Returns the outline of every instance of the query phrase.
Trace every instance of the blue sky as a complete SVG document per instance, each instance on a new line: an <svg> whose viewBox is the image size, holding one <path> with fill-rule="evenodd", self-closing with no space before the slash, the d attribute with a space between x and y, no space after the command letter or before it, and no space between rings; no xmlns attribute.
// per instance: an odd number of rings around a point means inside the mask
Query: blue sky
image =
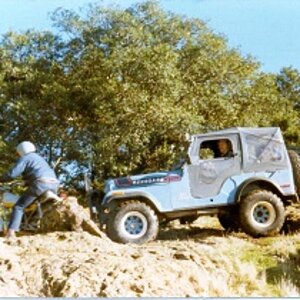
<svg viewBox="0 0 300 300"><path fill-rule="evenodd" d="M237 47L243 55L252 54L262 65L262 70L268 72L279 72L282 67L291 66L300 70L300 40L299 36L300 24L300 0L160 0L159 2L164 9L190 17L197 17L205 21L211 29L226 36L231 47ZM90 3L99 3L105 5L113 4L122 7L126 7L141 1L133 0L104 0L100 1L92 0L0 0L0 34L3 34L9 30L20 31L32 28L39 30L51 29L51 21L48 14L58 7L63 7L76 10Z"/></svg>

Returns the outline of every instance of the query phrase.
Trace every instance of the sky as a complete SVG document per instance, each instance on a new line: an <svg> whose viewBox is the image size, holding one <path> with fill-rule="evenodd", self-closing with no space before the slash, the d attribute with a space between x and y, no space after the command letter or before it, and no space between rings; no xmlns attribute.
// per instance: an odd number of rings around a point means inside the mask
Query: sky
<svg viewBox="0 0 300 300"><path fill-rule="evenodd" d="M261 64L261 71L278 73L284 67L292 67L300 70L300 40L299 36L300 26L300 0L158 0L163 9L185 16L202 19L211 29L227 38L229 46L236 48L245 56L249 54L257 59ZM89 3L98 3L105 6L116 5L125 8L141 1L137 0L104 0L100 1L92 0L0 0L0 36L11 30L20 32L28 29L45 30L53 30L49 14L59 7L70 9L77 11Z"/></svg>

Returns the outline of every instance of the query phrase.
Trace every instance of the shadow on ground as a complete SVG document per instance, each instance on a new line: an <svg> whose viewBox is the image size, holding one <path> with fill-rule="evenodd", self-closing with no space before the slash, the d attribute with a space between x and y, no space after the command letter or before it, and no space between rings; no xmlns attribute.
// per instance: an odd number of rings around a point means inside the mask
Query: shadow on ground
<svg viewBox="0 0 300 300"><path fill-rule="evenodd" d="M273 284L277 284L283 281L283 280L287 280L291 282L296 288L297 286L299 293L300 291L300 250L299 248L296 254L290 254L288 258L282 262L278 263L276 267L273 267L266 270L266 274L267 282Z"/></svg>
<svg viewBox="0 0 300 300"><path fill-rule="evenodd" d="M212 236L217 237L222 237L226 235L226 232L222 229L203 228L194 226L195 225L189 226L191 225L179 225L175 227L169 226L161 229L158 235L157 240L179 240L200 239L204 239Z"/></svg>

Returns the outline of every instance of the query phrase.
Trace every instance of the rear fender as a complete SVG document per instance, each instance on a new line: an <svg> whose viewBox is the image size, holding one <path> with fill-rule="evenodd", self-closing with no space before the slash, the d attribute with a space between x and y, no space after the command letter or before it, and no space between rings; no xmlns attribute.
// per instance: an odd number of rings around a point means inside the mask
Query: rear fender
<svg viewBox="0 0 300 300"><path fill-rule="evenodd" d="M278 185L271 181L265 178L255 177L247 180L240 185L237 191L236 196L236 203L239 203L242 197L247 194L253 190L260 189L268 190L279 196L279 197L283 199L284 197L282 189Z"/></svg>

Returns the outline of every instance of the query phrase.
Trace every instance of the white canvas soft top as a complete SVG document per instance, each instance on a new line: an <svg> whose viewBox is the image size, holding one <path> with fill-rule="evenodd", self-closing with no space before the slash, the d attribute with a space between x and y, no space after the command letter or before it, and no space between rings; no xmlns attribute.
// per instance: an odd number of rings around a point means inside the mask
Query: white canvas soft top
<svg viewBox="0 0 300 300"><path fill-rule="evenodd" d="M261 170L262 168L266 170L272 168L272 169L286 166L287 162L287 154L283 138L281 133L280 128L273 127L275 128L260 128L256 130L254 129L245 129L241 130L241 137L243 148L244 166L244 170L248 171L252 171Z"/></svg>
<svg viewBox="0 0 300 300"><path fill-rule="evenodd" d="M198 139L202 140L206 138L211 139L212 137L216 138L220 138L232 135L240 136L241 148L241 155L243 158L243 170L247 172L266 170L272 170L284 167L288 164L287 153L281 131L279 127L262 127L258 128L252 127L235 127L222 130L209 132L204 134L191 135L192 141ZM199 143L192 143L189 150L191 161L198 161L198 151Z"/></svg>
<svg viewBox="0 0 300 300"><path fill-rule="evenodd" d="M230 127L232 128L228 128L220 130L214 131L210 131L206 133L200 134L191 135L192 138L203 137L208 136L206 137L212 136L216 136L220 135L220 136L228 134L241 134L239 133L246 134L264 134L270 136L276 132L280 132L280 128L278 127Z"/></svg>

